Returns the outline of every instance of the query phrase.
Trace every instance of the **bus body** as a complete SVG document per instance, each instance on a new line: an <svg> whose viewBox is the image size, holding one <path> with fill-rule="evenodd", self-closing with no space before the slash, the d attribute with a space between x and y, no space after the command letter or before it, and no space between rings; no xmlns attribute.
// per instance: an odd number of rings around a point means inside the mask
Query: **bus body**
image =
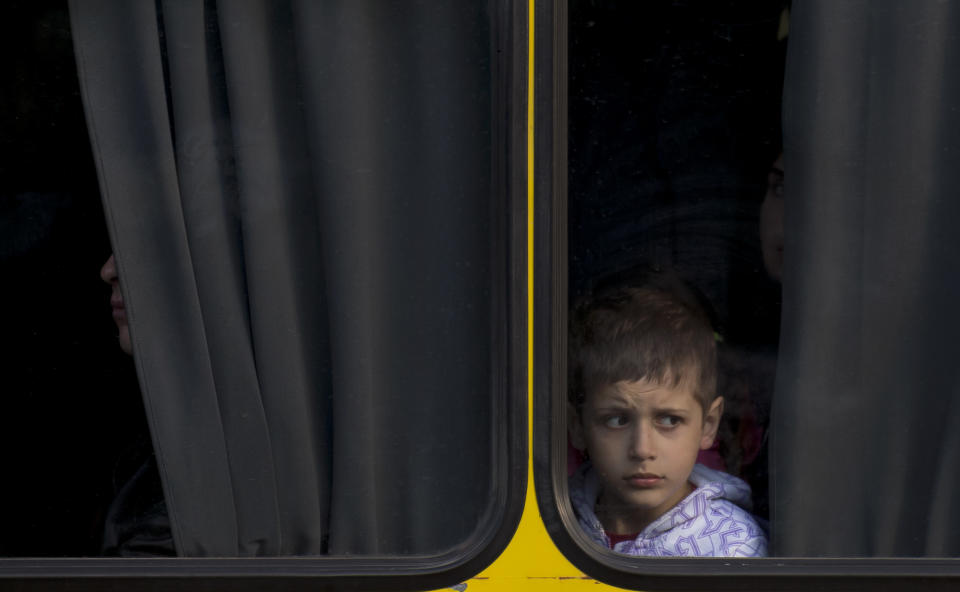
<svg viewBox="0 0 960 592"><path fill-rule="evenodd" d="M37 374L59 375L58 362L30 363L46 345L22 342L87 328L36 327L56 298L44 298L22 322L9 318L11 391L21 400L8 419L9 444L29 437L50 411L65 440L77 441L80 423L105 416L71 463L102 453L115 456L59 479L47 470L70 446L37 443L25 463L11 463L10 532L0 564L0 586L21 589L427 590L744 589L953 589L960 571L953 556L951 398L931 413L944 421L923 432L925 404L857 397L861 390L929 378L916 391L949 390L949 341L930 338L955 320L950 305L955 250L949 239L952 128L958 124L950 68L956 54L955 5L804 7L792 23L790 2L710 7L674 2L655 7L552 0L388 4L297 2L112 3L74 0L67 9L30 13L37 30L72 42L90 156L62 175L72 184L91 183L93 198L46 190L44 171L4 169L10 236L0 258L10 275L56 291L42 267L71 249L70 212L85 210L89 258L115 253L131 325L134 360L111 351L110 368L86 376L92 385L128 373L117 393L139 382L143 408L117 397L85 406L38 402L36 393L68 388L74 377L38 387ZM744 364L729 372L727 388L770 379L741 400L726 393L732 428L719 450L731 472L774 487L753 493L786 555L762 559L626 557L598 547L581 531L568 498L567 340L572 302L604 273L633 265L638 252L658 265L667 261L701 282L724 351ZM110 428L156 457L171 557L100 558L97 549L105 523L116 518L124 456L111 449ZM810 205L786 204L781 322L781 271L764 270L761 204L743 195L763 183L740 158L778 163L781 207L783 180ZM904 461L933 446L943 436L935 467L921 471L930 514L917 535L913 508L882 496L851 512L867 484L826 479L864 464L888 471L892 490L910 493ZM833 532L857 531L833 547L801 527L807 508L833 498L851 520L824 519ZM781 71L756 73L776 80L750 85L752 67L781 63L791 24L796 41L780 136ZM69 539L77 557L62 557L47 524L84 511L90 531ZM845 397L835 424L811 397L827 385ZM736 126L760 115L773 94L775 121L741 133ZM931 199L911 210L889 194L913 187ZM846 62L830 71L810 47L831 47ZM71 492L68 484L94 469L101 489ZM785 463L807 432L824 444ZM17 141L35 134L16 127L37 114L8 116ZM840 95L851 101L838 115L817 101ZM911 108L916 124L896 126L899 100ZM911 375L889 370L919 347ZM812 458L837 461L825 474L811 469ZM20 72L7 80L14 95L29 76ZM640 32L635 39L614 39L610 31ZM898 139L917 150L886 151ZM87 342L52 354L68 358ZM9 295L8 311L26 306Z"/></svg>

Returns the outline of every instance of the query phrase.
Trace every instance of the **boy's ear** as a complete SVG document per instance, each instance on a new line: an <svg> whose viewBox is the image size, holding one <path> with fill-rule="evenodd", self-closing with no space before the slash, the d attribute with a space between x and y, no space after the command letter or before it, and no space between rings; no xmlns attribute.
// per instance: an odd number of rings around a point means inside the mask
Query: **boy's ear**
<svg viewBox="0 0 960 592"><path fill-rule="evenodd" d="M586 450L585 439L582 422L579 414L576 408L572 403L567 403L567 424L569 439L574 448L582 452Z"/></svg>
<svg viewBox="0 0 960 592"><path fill-rule="evenodd" d="M705 450L711 448L717 435L720 419L722 417L724 406L724 400L722 396L717 396L707 409L704 416L703 423L703 429L700 444L700 449Z"/></svg>

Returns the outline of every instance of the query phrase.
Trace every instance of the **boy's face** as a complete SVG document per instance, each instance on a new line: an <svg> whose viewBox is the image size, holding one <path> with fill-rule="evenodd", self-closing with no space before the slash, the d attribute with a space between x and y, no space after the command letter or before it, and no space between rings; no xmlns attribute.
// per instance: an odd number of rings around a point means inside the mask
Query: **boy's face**
<svg viewBox="0 0 960 592"><path fill-rule="evenodd" d="M587 451L601 481L602 491L597 504L597 516L609 532L624 534L637 532L685 498L693 489L688 480L699 451L710 447L714 441L723 407L722 397L715 398L705 414L690 385L666 387L644 380L603 385L588 392L579 418L571 419L571 435L574 446Z"/></svg>

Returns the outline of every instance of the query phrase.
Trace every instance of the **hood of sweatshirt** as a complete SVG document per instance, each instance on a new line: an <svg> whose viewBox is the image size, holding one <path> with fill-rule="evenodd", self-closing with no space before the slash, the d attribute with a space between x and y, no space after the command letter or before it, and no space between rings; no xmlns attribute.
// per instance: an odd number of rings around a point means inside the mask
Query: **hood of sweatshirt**
<svg viewBox="0 0 960 592"><path fill-rule="evenodd" d="M644 539L652 539L683 527L687 523L702 519L710 505L721 499L734 504L749 514L752 508L751 491L749 486L742 480L726 473L696 464L688 480L697 488L670 510L647 526L637 538L638 542ZM609 541L599 520L593 510L601 492L601 484L597 473L593 471L591 463L585 462L570 478L570 498L581 524L596 542L609 548Z"/></svg>

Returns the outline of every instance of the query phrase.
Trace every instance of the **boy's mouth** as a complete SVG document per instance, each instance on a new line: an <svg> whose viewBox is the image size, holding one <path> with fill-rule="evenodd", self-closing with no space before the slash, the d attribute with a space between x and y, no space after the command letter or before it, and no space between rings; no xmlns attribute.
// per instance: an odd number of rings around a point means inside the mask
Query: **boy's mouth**
<svg viewBox="0 0 960 592"><path fill-rule="evenodd" d="M640 472L628 475L624 478L632 487L639 488L648 488L657 486L663 481L664 477L653 473Z"/></svg>

